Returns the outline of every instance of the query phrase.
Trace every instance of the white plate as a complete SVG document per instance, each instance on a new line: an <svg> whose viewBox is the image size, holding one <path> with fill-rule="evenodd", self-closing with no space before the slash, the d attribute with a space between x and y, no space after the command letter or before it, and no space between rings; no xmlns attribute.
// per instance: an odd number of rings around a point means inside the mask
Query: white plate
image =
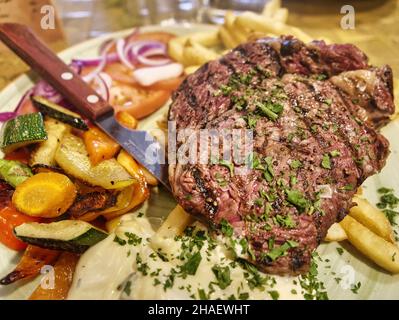
<svg viewBox="0 0 399 320"><path fill-rule="evenodd" d="M329 262L323 262L319 264L320 277L325 283L330 299L399 299L399 275L393 276L387 273L361 255L347 241L340 244L334 243L320 245L318 251L323 260L329 259ZM399 119L390 123L382 132L391 142L391 154L388 159L387 164L381 173L370 178L364 183L364 193L371 202L376 203L378 199L376 190L382 186L390 187L396 190L399 196ZM0 94L0 111L12 111L22 96L34 83L31 74L21 76L3 90ZM115 33L88 41L70 48L60 53L60 57L68 63L73 58L93 57L97 55L99 45L108 38L118 38L129 34L130 30ZM38 278L34 281L28 281L24 283L18 283L10 286L0 287L0 299L26 299L38 283ZM154 196L149 200L148 207L153 215L163 216L169 213L175 202L173 198L169 195L162 193ZM214 26L202 25L188 25L161 27L157 26L141 28L145 31L165 31L174 33L179 35L194 32L212 30ZM0 244L0 276L4 275L13 269L18 260L18 254ZM156 127L156 121L161 118L167 107L165 107L140 123L140 129L150 130ZM357 294L352 293L347 284L361 282L361 287ZM341 257L335 249L341 245L344 249L344 253ZM338 277L342 279L339 284L333 279Z"/></svg>

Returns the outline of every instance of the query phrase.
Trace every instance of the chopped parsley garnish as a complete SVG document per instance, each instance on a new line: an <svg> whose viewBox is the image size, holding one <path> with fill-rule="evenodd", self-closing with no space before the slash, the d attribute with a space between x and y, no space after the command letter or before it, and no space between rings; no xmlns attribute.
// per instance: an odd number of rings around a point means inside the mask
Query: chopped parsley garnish
<svg viewBox="0 0 399 320"><path fill-rule="evenodd" d="M322 159L321 166L326 169L331 169L331 160L329 155L328 154L324 154Z"/></svg>
<svg viewBox="0 0 399 320"><path fill-rule="evenodd" d="M123 291L127 296L130 296L131 292L131 287L132 283L131 281L127 281L124 286Z"/></svg>
<svg viewBox="0 0 399 320"><path fill-rule="evenodd" d="M346 191L352 191L354 190L354 186L350 184L344 186L340 188L339 189L339 190Z"/></svg>
<svg viewBox="0 0 399 320"><path fill-rule="evenodd" d="M228 287L232 282L231 278L230 277L230 269L228 266L224 267L222 267L215 265L212 269L217 281L217 285L222 289L224 289Z"/></svg>
<svg viewBox="0 0 399 320"><path fill-rule="evenodd" d="M264 171L264 176L267 182L271 182L272 181L274 177L274 173L273 164L272 165L273 160L271 156L265 158L266 165Z"/></svg>
<svg viewBox="0 0 399 320"><path fill-rule="evenodd" d="M228 237L231 237L233 234L233 229L229 222L227 220L223 219L222 218L220 225L222 234Z"/></svg>
<svg viewBox="0 0 399 320"><path fill-rule="evenodd" d="M189 257L186 263L181 266L180 269L183 275L183 279L186 275L195 275L199 265L202 259L200 252L197 252Z"/></svg>
<svg viewBox="0 0 399 320"><path fill-rule="evenodd" d="M327 75L323 74L317 74L319 75L315 75L314 77L316 80L320 80L320 81L324 80L328 78Z"/></svg>
<svg viewBox="0 0 399 320"><path fill-rule="evenodd" d="M326 291L325 292L325 287L323 283L317 279L318 273L316 259L318 256L316 252L312 254L312 259L310 269L307 275L300 275L300 284L303 290L304 298L307 300L328 300L328 295Z"/></svg>
<svg viewBox="0 0 399 320"><path fill-rule="evenodd" d="M205 290L201 289L198 289L198 295L200 300L208 300L210 299L209 294L206 294Z"/></svg>
<svg viewBox="0 0 399 320"><path fill-rule="evenodd" d="M289 249L297 247L299 245L296 241L288 240L285 243L278 247L275 247L265 254L264 255L272 261L274 261L280 257L284 256L288 253L287 252Z"/></svg>
<svg viewBox="0 0 399 320"><path fill-rule="evenodd" d="M264 202L264 199L260 198L256 198L258 199L255 199L254 204L255 205L259 207L262 207Z"/></svg>
<svg viewBox="0 0 399 320"><path fill-rule="evenodd" d="M337 247L336 249L339 255L342 255L344 251L341 247Z"/></svg>
<svg viewBox="0 0 399 320"><path fill-rule="evenodd" d="M297 169L301 167L302 165L301 161L294 159L296 160L292 160L290 164L290 167L293 169Z"/></svg>
<svg viewBox="0 0 399 320"><path fill-rule="evenodd" d="M231 176L234 176L234 165L230 162L226 160L225 161L224 159L219 161L219 164L228 168Z"/></svg>
<svg viewBox="0 0 399 320"><path fill-rule="evenodd" d="M250 129L254 129L256 126L258 119L257 117L249 114L250 115L247 115L244 119L246 120L247 124Z"/></svg>
<svg viewBox="0 0 399 320"><path fill-rule="evenodd" d="M258 103L257 105L257 109L260 113L261 115L265 116L270 119L268 120L275 121L276 121L282 113L284 108L282 104L277 103L273 103L269 101L268 101L264 103Z"/></svg>
<svg viewBox="0 0 399 320"><path fill-rule="evenodd" d="M334 150L330 152L331 157L337 157L341 155L340 151L336 150Z"/></svg>
<svg viewBox="0 0 399 320"><path fill-rule="evenodd" d="M244 275L251 290L255 288L262 290L266 284L268 279L267 277L263 277L254 265L245 260L241 259L239 260L238 260L241 266L247 271Z"/></svg>
<svg viewBox="0 0 399 320"><path fill-rule="evenodd" d="M358 284L354 284L351 286L351 290L354 294L358 294L358 292L361 286L361 282L356 283Z"/></svg>
<svg viewBox="0 0 399 320"><path fill-rule="evenodd" d="M147 263L143 263L142 259L139 254L138 252L136 255L136 259L137 271L141 272L144 276L148 275L149 269L149 267Z"/></svg>
<svg viewBox="0 0 399 320"><path fill-rule="evenodd" d="M280 215L275 215L277 216L273 217L273 221L278 225L286 228L291 229L296 227L296 224L291 215L288 215L284 217Z"/></svg>
<svg viewBox="0 0 399 320"><path fill-rule="evenodd" d="M240 293L239 296L239 300L248 300L249 298L249 293L245 292L244 293Z"/></svg>
<svg viewBox="0 0 399 320"><path fill-rule="evenodd" d="M382 210L384 214L385 214L391 225L396 225L396 219L398 215L399 217L399 212L397 211L396 211L399 205L399 198L394 195L394 193L393 189L383 187L383 188L378 189L378 193L381 194L379 203L377 203L377 207Z"/></svg>
<svg viewBox="0 0 399 320"><path fill-rule="evenodd" d="M114 242L115 242L122 246L126 245L127 242L125 242L127 241L121 238L116 235L115 234Z"/></svg>
<svg viewBox="0 0 399 320"><path fill-rule="evenodd" d="M142 238L141 238L134 234L135 233L126 232L125 235L128 239L127 243L130 245L134 245L135 246L139 244L141 244L142 240Z"/></svg>
<svg viewBox="0 0 399 320"><path fill-rule="evenodd" d="M271 290L273 291L268 291L268 293L271 297L273 300L278 300L280 296L279 292L275 290Z"/></svg>
<svg viewBox="0 0 399 320"><path fill-rule="evenodd" d="M290 190L285 190L285 191L287 195L287 201L293 205L299 210L297 211L303 212L307 210L310 206L310 203L308 199L306 199L302 192L299 191L294 189Z"/></svg>

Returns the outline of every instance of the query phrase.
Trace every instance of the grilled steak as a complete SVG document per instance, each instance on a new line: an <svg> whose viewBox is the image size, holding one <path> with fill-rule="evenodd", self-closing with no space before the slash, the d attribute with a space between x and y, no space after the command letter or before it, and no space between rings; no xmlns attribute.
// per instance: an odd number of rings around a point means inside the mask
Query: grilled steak
<svg viewBox="0 0 399 320"><path fill-rule="evenodd" d="M353 45L327 45L321 41L315 41L307 45L290 36L278 38L266 38L241 45L220 59L204 65L194 74L188 77L174 94L168 120L176 121L177 132L186 129L226 129L244 128L253 129L254 147L251 156L252 169L242 174L235 174L242 165L221 163L209 164L184 164L170 165L170 182L176 199L184 209L222 231L233 230L246 251L245 258L266 272L278 274L298 274L306 272L309 268L312 252L324 238L329 227L335 222L344 218L352 204L351 200L358 187L366 178L382 169L389 152L387 140L375 130L385 123L394 111L391 69L387 66L377 68L369 66L366 55Z"/></svg>

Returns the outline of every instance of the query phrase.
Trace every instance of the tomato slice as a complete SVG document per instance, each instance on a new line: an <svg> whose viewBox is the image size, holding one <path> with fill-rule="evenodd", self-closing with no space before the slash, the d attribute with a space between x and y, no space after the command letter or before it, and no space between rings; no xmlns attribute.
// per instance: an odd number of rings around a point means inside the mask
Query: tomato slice
<svg viewBox="0 0 399 320"><path fill-rule="evenodd" d="M35 107L30 99L26 99L23 103L19 108L17 113L18 115L22 115L36 112L38 111L36 107Z"/></svg>
<svg viewBox="0 0 399 320"><path fill-rule="evenodd" d="M27 216L17 211L14 207L10 206L6 206L0 210L0 242L2 243L11 249L18 251L24 250L28 245L16 238L13 231L14 228L24 223L29 222L36 222L40 221L40 219Z"/></svg>
<svg viewBox="0 0 399 320"><path fill-rule="evenodd" d="M116 112L125 111L129 113L137 119L141 119L153 113L163 106L169 99L171 92L167 90L155 90L145 89L143 88L121 84L111 88L110 93L111 97L110 102Z"/></svg>
<svg viewBox="0 0 399 320"><path fill-rule="evenodd" d="M115 63L111 63L107 64L103 71L104 72L108 74L114 81L120 82L125 84L136 85L137 85L137 83L134 78L131 70L127 67L121 63L117 62L113 62Z"/></svg>
<svg viewBox="0 0 399 320"><path fill-rule="evenodd" d="M149 87L148 88L148 89L155 90L165 90L174 91L178 89L178 88L184 80L185 78L185 76L181 76L181 77L174 78L160 81L156 83Z"/></svg>

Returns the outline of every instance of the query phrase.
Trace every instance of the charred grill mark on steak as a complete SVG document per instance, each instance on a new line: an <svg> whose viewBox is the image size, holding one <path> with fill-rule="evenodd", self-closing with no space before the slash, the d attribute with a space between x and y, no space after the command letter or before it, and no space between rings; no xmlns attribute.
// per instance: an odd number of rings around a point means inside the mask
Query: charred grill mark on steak
<svg viewBox="0 0 399 320"><path fill-rule="evenodd" d="M367 57L353 45L329 45L316 41L306 45L292 36L277 38L267 38L241 45L217 61L213 61L201 68L184 83L173 97L169 118L177 121L177 130L184 128L233 129L240 118L249 127L254 128L254 153L262 164L245 174L230 176L228 168L218 165L177 165L170 177L172 188L176 199L188 212L201 217L211 225L218 226L223 219L232 225L236 236L246 239L253 253L246 257L264 271L279 274L297 274L306 272L309 268L312 252L322 240L331 224L342 219L348 211L356 188L369 176L382 168L388 153L388 141L375 131L370 122L360 122L361 117L370 113L371 104L354 103L351 95L334 84L330 77L349 70L368 69L379 75L375 87L367 101L376 101L379 97L378 108L386 108L382 116L392 113L393 97L390 93L390 72L368 67ZM273 257L271 251L293 241L297 244L279 257ZM332 191L332 198L321 198L317 188L322 185L328 185ZM271 116L261 108L274 108L280 103L282 107L277 115ZM222 187L215 178L215 172L228 182ZM253 117L257 120L251 126L247 117ZM293 161L299 161L299 167L292 168ZM270 165L273 173L265 175ZM195 96L195 106L189 105L193 103L191 95ZM320 74L328 76L321 82ZM322 163L327 155L328 165ZM187 193L191 193L193 197L187 199Z"/></svg>
<svg viewBox="0 0 399 320"><path fill-rule="evenodd" d="M217 202L215 201L213 193L207 189L203 180L202 180L200 171L196 168L192 169L192 173L196 183L196 185L201 193L203 194L205 201L205 209L207 210L208 216L208 217L212 219L217 211Z"/></svg>

